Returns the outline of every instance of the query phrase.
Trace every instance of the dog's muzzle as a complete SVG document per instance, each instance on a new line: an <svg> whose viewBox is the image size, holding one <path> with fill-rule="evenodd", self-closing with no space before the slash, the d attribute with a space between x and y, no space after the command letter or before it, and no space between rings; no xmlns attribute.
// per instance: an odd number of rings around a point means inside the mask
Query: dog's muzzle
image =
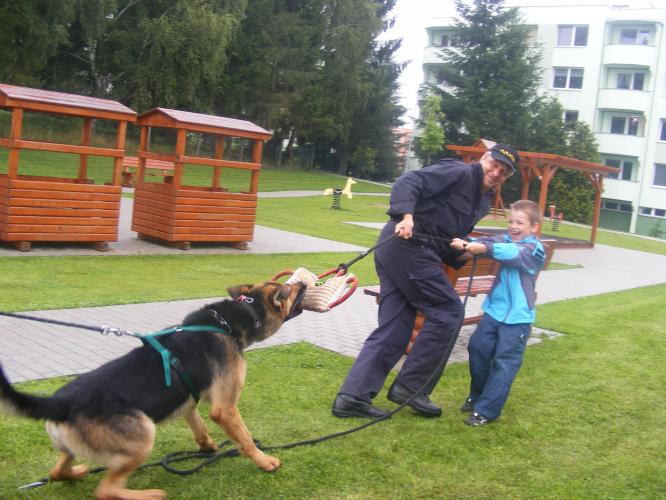
<svg viewBox="0 0 666 500"><path fill-rule="evenodd" d="M303 310L300 306L302 300L306 290L307 286L303 285L298 292L296 298L295 298L290 311L285 320L285 322L301 314Z"/></svg>

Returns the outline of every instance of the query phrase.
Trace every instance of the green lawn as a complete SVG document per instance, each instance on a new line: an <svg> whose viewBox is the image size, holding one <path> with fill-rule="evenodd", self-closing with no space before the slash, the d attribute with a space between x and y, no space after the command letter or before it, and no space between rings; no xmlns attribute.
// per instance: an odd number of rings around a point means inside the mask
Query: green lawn
<svg viewBox="0 0 666 500"><path fill-rule="evenodd" d="M577 498L661 499L666 495L666 434L662 431L666 416L666 393L663 382L663 360L666 355L666 285L543 305L538 309L538 326L565 333L562 337L529 348L501 419L485 428L467 428L458 407L465 397L469 380L465 363L449 366L432 399L444 405L443 418L426 420L407 410L382 423L352 435L321 444L274 452L284 464L276 474L265 474L242 458L225 459L189 477L172 476L159 468L138 472L130 479L130 488L165 488L171 498L377 498ZM241 410L253 435L268 446L315 437L356 426L361 420L338 420L330 415L330 404L352 360L305 344L249 352L247 385L240 402ZM56 457L41 423L3 415L0 420L0 497L18 498L15 487L45 476ZM176 420L159 428L152 461L175 450L194 449L185 423ZM20 494L20 498L90 498L100 477L90 477L75 485L58 483ZM46 394L63 384L66 378L18 384L24 390ZM376 400L381 407L392 408L383 391ZM221 442L223 433L209 425L214 437Z"/></svg>
<svg viewBox="0 0 666 500"><path fill-rule="evenodd" d="M305 267L319 274L355 257L359 253L313 253L309 254L229 255L175 255L40 257L0 257L0 289L12 292L0 294L0 311L16 311L68 308L224 296L228 286L267 280L280 271ZM377 283L372 256L355 263L352 270L363 285Z"/></svg>
<svg viewBox="0 0 666 500"><path fill-rule="evenodd" d="M319 196L296 198L260 198L258 203L257 224L299 233L367 247L374 245L379 234L378 230L351 225L345 222L386 222L387 218L386 211L388 207L388 197L356 195L351 199L342 196L340 209L331 209L331 197Z"/></svg>
<svg viewBox="0 0 666 500"><path fill-rule="evenodd" d="M284 169L262 168L259 178L259 191L319 190L323 192L327 188L344 188L345 178L324 172ZM78 175L79 155L25 150L21 151L19 173L26 175L35 175L74 178ZM110 182L112 178L112 160L108 158L89 156L88 161L88 176L98 184ZM232 191L248 191L250 183L250 171L227 168L222 170L221 185L228 187ZM212 167L185 165L184 185L210 185L212 177ZM356 192L388 193L391 187L358 180L351 190ZM7 150L0 147L0 173L7 173Z"/></svg>

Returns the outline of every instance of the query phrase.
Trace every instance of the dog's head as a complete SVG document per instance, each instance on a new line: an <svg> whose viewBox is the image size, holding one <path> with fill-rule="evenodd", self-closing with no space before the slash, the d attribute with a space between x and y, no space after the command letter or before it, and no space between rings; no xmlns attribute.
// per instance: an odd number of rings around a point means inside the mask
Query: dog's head
<svg viewBox="0 0 666 500"><path fill-rule="evenodd" d="M230 287L226 290L234 301L244 303L246 307L252 308L255 314L260 318L256 337L254 341L264 339L274 334L284 322L298 315L302 312L300 304L307 286L304 282L286 284L273 281L268 281L253 285L247 284Z"/></svg>

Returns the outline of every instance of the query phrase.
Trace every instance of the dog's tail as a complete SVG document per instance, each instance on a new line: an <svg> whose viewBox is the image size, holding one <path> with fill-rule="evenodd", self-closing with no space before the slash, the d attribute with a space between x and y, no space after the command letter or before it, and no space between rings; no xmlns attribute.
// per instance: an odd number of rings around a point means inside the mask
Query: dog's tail
<svg viewBox="0 0 666 500"><path fill-rule="evenodd" d="M0 365L0 412L27 417L34 419L45 419L57 421L63 421L67 419L69 413L68 406L65 402L52 397L39 397L16 391L10 384L5 374L1 364Z"/></svg>

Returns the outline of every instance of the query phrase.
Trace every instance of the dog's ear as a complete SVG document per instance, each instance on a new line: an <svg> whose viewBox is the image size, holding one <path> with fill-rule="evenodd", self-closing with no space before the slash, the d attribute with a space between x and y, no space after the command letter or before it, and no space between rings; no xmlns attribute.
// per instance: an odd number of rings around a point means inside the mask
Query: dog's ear
<svg viewBox="0 0 666 500"><path fill-rule="evenodd" d="M240 285L227 288L227 291L232 299L235 299L241 295L247 294L254 286L251 284L243 284L245 285Z"/></svg>
<svg viewBox="0 0 666 500"><path fill-rule="evenodd" d="M291 286L287 284L282 284L273 296L273 301L276 308L281 309L283 306L284 301L288 300L291 292Z"/></svg>

